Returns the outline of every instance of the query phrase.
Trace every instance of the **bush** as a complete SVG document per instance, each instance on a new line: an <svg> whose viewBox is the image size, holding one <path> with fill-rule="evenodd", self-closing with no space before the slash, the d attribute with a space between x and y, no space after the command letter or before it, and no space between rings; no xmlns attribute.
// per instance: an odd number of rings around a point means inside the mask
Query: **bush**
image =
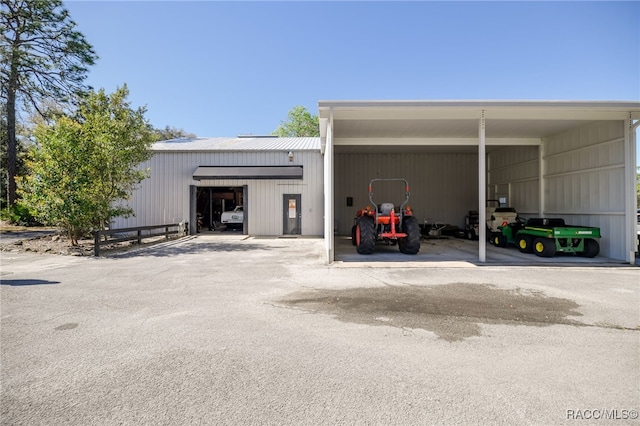
<svg viewBox="0 0 640 426"><path fill-rule="evenodd" d="M36 220L33 214L27 207L23 205L18 202L13 206L7 208L3 208L0 212L0 219L16 225L23 226L42 226L42 224Z"/></svg>

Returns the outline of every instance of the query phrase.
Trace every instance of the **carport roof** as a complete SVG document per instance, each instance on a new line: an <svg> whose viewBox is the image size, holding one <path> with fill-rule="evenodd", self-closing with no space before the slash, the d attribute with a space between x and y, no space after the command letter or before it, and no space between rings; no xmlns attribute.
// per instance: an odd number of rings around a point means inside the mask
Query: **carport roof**
<svg viewBox="0 0 640 426"><path fill-rule="evenodd" d="M296 138L288 137L284 138L274 137L237 137L233 138L225 137L219 137L215 138L184 138L162 141L154 143L152 147L153 151L171 152L218 151L320 151L320 138L314 137L304 137Z"/></svg>
<svg viewBox="0 0 640 426"><path fill-rule="evenodd" d="M390 139L396 139L393 144L403 144L396 140L401 139L408 145L465 145L477 143L478 129L478 119L485 117L487 144L499 144L500 140L509 139L534 140L550 136L590 121L640 119L640 101L561 101L507 100L434 100L430 101L414 100L403 101L397 100L367 101L343 100L324 100L318 102L320 121L333 120L333 136L337 145L357 145L361 143L374 144L390 143ZM326 131L326 125L320 125L321 132Z"/></svg>

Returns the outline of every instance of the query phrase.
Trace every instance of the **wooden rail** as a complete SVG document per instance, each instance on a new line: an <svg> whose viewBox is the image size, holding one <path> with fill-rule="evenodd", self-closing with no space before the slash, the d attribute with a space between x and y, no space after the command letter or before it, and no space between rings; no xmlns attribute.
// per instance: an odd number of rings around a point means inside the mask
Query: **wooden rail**
<svg viewBox="0 0 640 426"><path fill-rule="evenodd" d="M100 256L100 250L101 246L120 242L133 241L137 241L137 244L141 244L143 239L148 238L163 236L168 240L170 235L177 235L184 233L188 230L188 225L185 221L184 223L178 223L148 226L114 229L94 231L94 253L96 257ZM101 236L110 236L116 234L130 234L112 239L101 240ZM151 232L151 230L163 229L163 231L157 232Z"/></svg>

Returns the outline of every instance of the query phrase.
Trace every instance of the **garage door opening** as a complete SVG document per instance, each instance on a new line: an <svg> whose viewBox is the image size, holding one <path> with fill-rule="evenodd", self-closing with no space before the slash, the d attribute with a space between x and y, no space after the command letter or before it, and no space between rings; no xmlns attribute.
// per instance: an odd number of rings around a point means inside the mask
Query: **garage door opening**
<svg viewBox="0 0 640 426"><path fill-rule="evenodd" d="M214 186L216 187L197 187L195 193L195 213L198 224L196 232L241 232L245 235L247 230L246 199L246 186L222 187Z"/></svg>

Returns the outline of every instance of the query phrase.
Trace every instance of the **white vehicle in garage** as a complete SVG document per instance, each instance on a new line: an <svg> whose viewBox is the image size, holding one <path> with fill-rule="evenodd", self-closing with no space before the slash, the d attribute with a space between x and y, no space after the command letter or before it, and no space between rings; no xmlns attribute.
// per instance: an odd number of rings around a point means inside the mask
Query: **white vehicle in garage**
<svg viewBox="0 0 640 426"><path fill-rule="evenodd" d="M228 228L241 228L243 225L243 221L244 217L243 212L243 206L237 206L234 210L225 212L222 213L221 218L221 223Z"/></svg>

